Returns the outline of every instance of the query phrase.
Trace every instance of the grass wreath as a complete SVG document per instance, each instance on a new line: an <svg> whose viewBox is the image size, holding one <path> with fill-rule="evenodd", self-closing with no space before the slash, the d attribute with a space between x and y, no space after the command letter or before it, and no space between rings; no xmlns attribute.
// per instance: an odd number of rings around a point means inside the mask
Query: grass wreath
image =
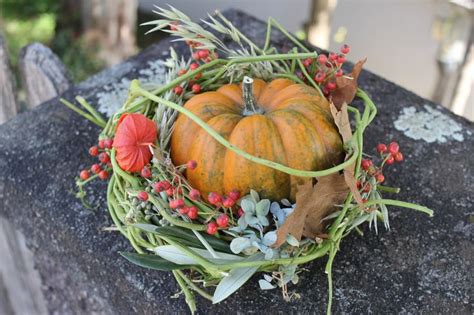
<svg viewBox="0 0 474 315"><path fill-rule="evenodd" d="M396 193L400 189L384 186L384 167L404 159L397 142L377 145L378 159L364 158L363 149L364 132L378 111L369 96L356 85L364 60L356 63L351 73L345 74L341 68L350 49L346 44L339 53L320 54L311 51L270 17L264 47L259 47L237 29L234 25L218 12L203 22L206 28L192 21L180 11L173 7L156 11L162 18L145 24L153 26L151 31L162 30L188 44L191 58L180 57L171 49L169 58L165 63L168 68L166 84L150 91L141 87L137 79L131 83L128 99L118 111L107 121L81 97L75 98L84 110L65 100L63 104L103 128L97 145L90 148L89 153L100 161L82 172L77 180L78 196L85 201L84 185L97 178L108 180L107 205L116 229L129 240L136 253L121 253L129 262L151 269L172 271L192 312L196 310L194 292L217 304L239 289L255 273L264 272L259 284L263 290L281 287L285 299L291 299L286 286L291 282L297 284L302 265L315 259L327 257L326 269L329 294L326 312L331 313L332 295L332 264L343 238L366 222L377 231L377 221L381 220L389 229L388 205L406 207L432 215L433 211L423 206L381 197L383 193ZM203 118L203 114L188 104L196 97L229 85L237 98L243 85L243 100L252 111L251 115L263 115L254 99L259 82L277 82L273 85L282 88L293 85L298 87L295 97L306 91L305 101L311 105L306 119L316 107L322 124L327 120L337 133L342 157L337 164L318 164L317 169L304 169L291 167L276 156L267 157L242 145L235 145L224 132ZM221 191L213 191L207 180L203 185L202 176L212 176L206 171L188 176L204 163L183 155L178 159L169 151L178 116L190 122L187 126L190 139L202 133L206 140L199 143L231 154L244 165L254 165L266 175L292 178L293 196L285 185L286 196L296 202L269 198L272 194L258 182L252 181L257 187L224 188L216 186ZM289 51L282 53L270 45L271 31L276 28L295 45ZM363 101L363 109L348 105L355 97ZM232 38L232 45L226 45L216 34ZM330 129L318 135L325 142L329 136ZM211 178L221 182L221 174L216 172ZM247 173L237 184L254 175ZM256 146L272 140L264 137ZM337 148L337 143L330 142L330 148ZM212 101L218 96L207 94ZM282 131L292 132L291 126ZM348 115L352 117L353 130Z"/></svg>

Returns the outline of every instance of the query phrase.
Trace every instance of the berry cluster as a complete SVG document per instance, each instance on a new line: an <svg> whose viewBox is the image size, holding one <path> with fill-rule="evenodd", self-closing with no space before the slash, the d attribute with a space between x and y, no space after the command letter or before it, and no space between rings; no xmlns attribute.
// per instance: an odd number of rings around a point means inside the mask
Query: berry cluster
<svg viewBox="0 0 474 315"><path fill-rule="evenodd" d="M345 74L341 68L346 60L346 56L350 51L350 47L347 45L343 45L340 49L340 54L338 54L331 52L327 55L321 54L316 58L308 58L302 61L306 71L321 88L325 96L328 96L331 92L337 88L336 77L340 77ZM307 84L307 79L303 72L298 70L295 74Z"/></svg>
<svg viewBox="0 0 474 315"><path fill-rule="evenodd" d="M357 186L360 190L361 193L364 198L364 202L366 202L368 197L373 189L375 189L378 184L382 184L385 180L385 177L383 173L383 169L385 165L390 165L396 162L401 162L404 160L404 156L400 151L399 146L397 142L392 142L388 145L380 143L376 147L377 152L379 153L382 161L379 167L375 165L372 159L363 159L361 162L361 175L357 182Z"/></svg>
<svg viewBox="0 0 474 315"><path fill-rule="evenodd" d="M226 229L229 225L230 219L226 212L231 212L232 218L234 209L238 214L242 213L242 209L235 210L236 206L237 202L240 198L240 192L236 190L231 191L226 197L212 191L207 198L209 204L214 206L214 210L210 213L199 213L199 208L192 204L193 201L199 202L203 202L200 191L189 186L182 175L181 171L186 170L191 171L196 169L198 165L196 161L190 160L184 165L176 167L173 171L174 177L172 181L164 180L153 180L153 175L151 166L145 166L140 173L141 177L147 181L149 188L139 192L136 197L141 201L146 203L149 202L150 193L159 194L165 192L168 198L168 204L169 208L182 217L192 220L197 220L200 214L206 223L206 230L208 234L213 235L217 233L219 229ZM186 202L187 198L190 202Z"/></svg>
<svg viewBox="0 0 474 315"><path fill-rule="evenodd" d="M225 212L229 211L232 216L235 210L236 210L240 217L242 210L240 209L235 209L236 205L241 196L240 191L233 189L227 196L223 196L215 192L209 193L208 197L208 201L218 210L220 209ZM225 213L220 213L217 217L215 221L210 221L207 226L207 232L212 235L216 233L219 228L224 229L228 227L229 221L229 216Z"/></svg>
<svg viewBox="0 0 474 315"><path fill-rule="evenodd" d="M98 141L98 145L90 147L88 152L92 156L98 158L99 163L92 164L89 169L85 169L80 172L80 179L84 181L88 180L91 176L91 174L95 174L102 180L107 180L109 177L109 170L111 169L112 165L111 165L109 152L112 148L113 144L113 139L101 139Z"/></svg>
<svg viewBox="0 0 474 315"><path fill-rule="evenodd" d="M192 58L196 61L190 64L189 69L180 69L178 72L178 76L181 76L185 74L189 71L193 71L200 67L201 63L207 63L213 60L218 58L217 52L206 49L201 48L201 44L198 42L190 40L187 40L186 43L190 48L192 52ZM185 87L189 88L192 93L197 94L201 93L202 88L198 81L202 78L202 73L197 73L193 78L193 79L181 85L179 85L173 88L173 92L177 95L182 95L185 91ZM177 21L170 23L170 31L176 31L179 29L179 25Z"/></svg>

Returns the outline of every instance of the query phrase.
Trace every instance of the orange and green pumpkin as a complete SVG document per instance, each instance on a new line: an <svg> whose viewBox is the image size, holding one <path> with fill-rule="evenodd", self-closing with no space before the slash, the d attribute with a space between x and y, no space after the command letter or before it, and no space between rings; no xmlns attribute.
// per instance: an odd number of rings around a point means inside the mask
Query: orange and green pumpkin
<svg viewBox="0 0 474 315"><path fill-rule="evenodd" d="M185 103L184 107L196 115L235 146L255 156L276 162L300 170L321 170L340 163L342 156L342 141L331 115L328 101L313 88L303 84L297 84L287 79L276 79L268 83L258 79L252 82L251 78L244 86L236 84L224 85L217 90L203 93L193 97ZM197 169L188 170L186 176L190 184L205 196L210 192L225 194L234 189L239 190L243 196L253 189L258 191L261 196L273 200L289 199L294 201L297 184L301 182L302 178L292 176L269 167L252 162L226 148L195 123L181 113L175 123L171 139L171 156L175 165L185 164L189 160L197 160Z"/></svg>

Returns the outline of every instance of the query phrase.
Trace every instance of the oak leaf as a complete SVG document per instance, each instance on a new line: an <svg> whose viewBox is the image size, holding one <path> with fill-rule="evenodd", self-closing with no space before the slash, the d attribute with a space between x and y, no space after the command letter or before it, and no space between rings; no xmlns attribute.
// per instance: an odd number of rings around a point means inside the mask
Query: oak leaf
<svg viewBox="0 0 474 315"><path fill-rule="evenodd" d="M350 78L346 77L347 76L336 77L336 88L331 94L330 100L333 102L336 107L339 111L344 103L350 104L353 100L355 96L357 91L358 85L357 81L363 66L367 59L365 59L357 62L354 66L351 73Z"/></svg>

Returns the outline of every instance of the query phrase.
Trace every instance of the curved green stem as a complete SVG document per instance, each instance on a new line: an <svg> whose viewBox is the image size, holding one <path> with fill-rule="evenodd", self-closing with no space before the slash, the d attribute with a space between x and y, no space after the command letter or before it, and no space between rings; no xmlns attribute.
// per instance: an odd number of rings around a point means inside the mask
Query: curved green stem
<svg viewBox="0 0 474 315"><path fill-rule="evenodd" d="M367 201L364 205L367 207L379 204L396 206L416 210L426 214L431 217L434 215L434 211L424 206L402 201L390 199L374 199L376 200L371 200Z"/></svg>

